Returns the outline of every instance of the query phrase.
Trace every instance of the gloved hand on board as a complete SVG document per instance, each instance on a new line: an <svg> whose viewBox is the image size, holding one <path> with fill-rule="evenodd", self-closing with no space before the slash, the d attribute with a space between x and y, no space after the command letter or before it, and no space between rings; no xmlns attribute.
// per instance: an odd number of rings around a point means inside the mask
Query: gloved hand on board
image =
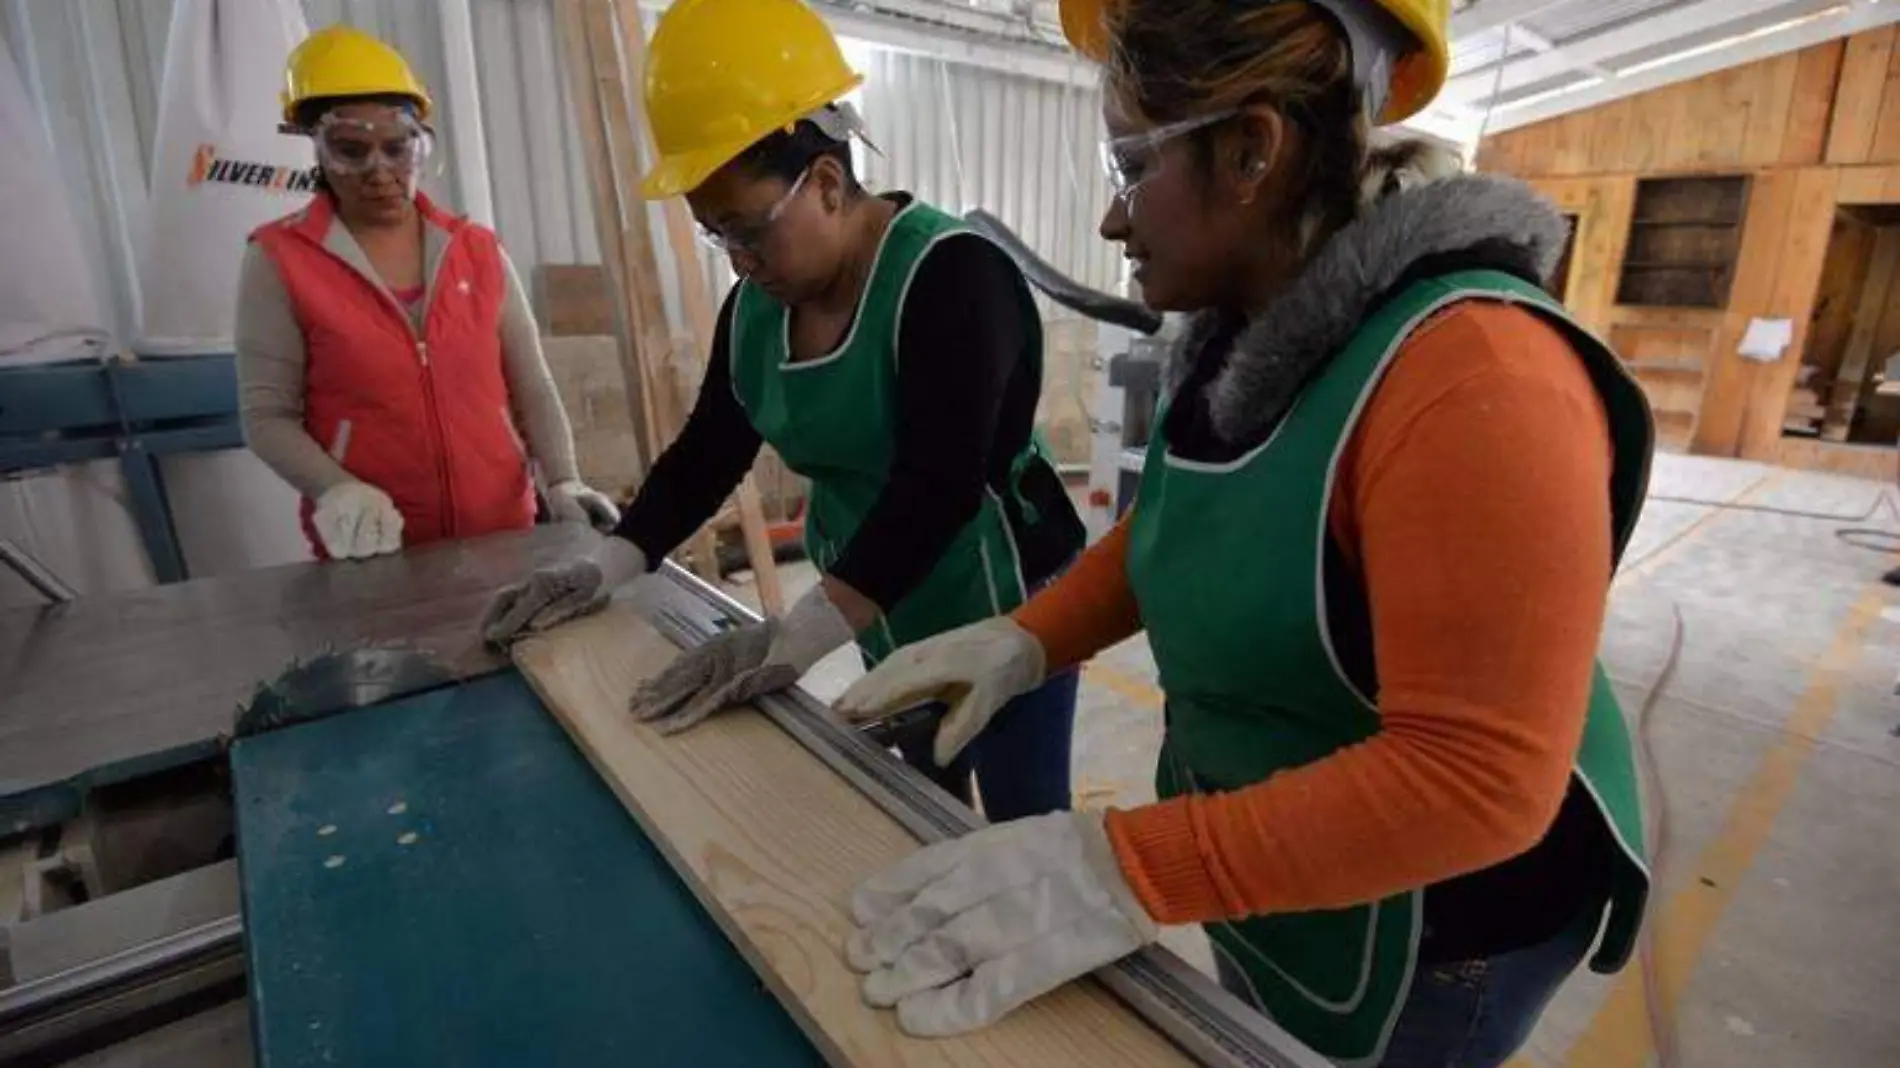
<svg viewBox="0 0 1900 1068"><path fill-rule="evenodd" d="M1045 654L1037 639L1007 617L995 617L949 631L901 648L850 687L834 705L835 711L851 723L874 722L928 701L942 701L949 707L939 726L932 758L944 768L982 731L1001 708L1016 697L1032 691L1045 680Z"/></svg>
<svg viewBox="0 0 1900 1068"><path fill-rule="evenodd" d="M858 928L846 942L847 963L863 975L862 994L869 1005L895 1008L903 1031L923 1038L953 1035L987 1026L1022 1004L1154 942L1158 929L1126 881L1099 812L1058 812L997 825L923 848L859 885L850 904Z"/></svg>
<svg viewBox="0 0 1900 1068"><path fill-rule="evenodd" d="M541 569L534 572L526 581L505 587L496 594L487 607L481 625L483 640L496 647L505 647L522 638L604 609L614 589L647 573L647 562L641 550L625 539L609 536L591 558Z"/></svg>
<svg viewBox="0 0 1900 1068"><path fill-rule="evenodd" d="M325 550L332 559L342 560L359 559L400 551L402 544L403 517L387 494L372 485L353 480L340 483L323 492L315 502L313 522Z"/></svg>
<svg viewBox="0 0 1900 1068"><path fill-rule="evenodd" d="M610 533L616 528L620 520L620 511L608 497L578 480L565 480L550 486L547 492L549 508L555 520L561 522L587 523L603 534Z"/></svg>
<svg viewBox="0 0 1900 1068"><path fill-rule="evenodd" d="M668 734L688 729L721 710L748 702L760 696L791 687L823 657L853 639L854 629L827 595L822 581L797 601L782 620L768 620L728 630L679 655L667 668L644 685L633 697L630 708L637 718Z"/></svg>

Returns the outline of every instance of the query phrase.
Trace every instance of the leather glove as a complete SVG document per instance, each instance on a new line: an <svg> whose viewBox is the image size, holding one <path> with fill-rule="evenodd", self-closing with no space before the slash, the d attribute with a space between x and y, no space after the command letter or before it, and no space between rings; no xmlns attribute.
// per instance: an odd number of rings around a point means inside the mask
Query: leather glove
<svg viewBox="0 0 1900 1068"><path fill-rule="evenodd" d="M330 558L341 560L365 558L400 551L404 519L389 496L378 488L360 481L346 481L331 487L317 498L313 518L314 526Z"/></svg>
<svg viewBox="0 0 1900 1068"><path fill-rule="evenodd" d="M901 648L849 688L833 706L840 715L854 723L877 721L930 700L942 701L949 707L939 726L932 755L938 767L946 767L982 731L1005 703L1040 686L1045 676L1045 655L1039 641L1007 617L996 617L946 632Z"/></svg>
<svg viewBox="0 0 1900 1068"><path fill-rule="evenodd" d="M565 480L548 487L547 496L550 510L556 521L586 523L603 533L611 533L620 522L620 511L607 496L577 480Z"/></svg>
<svg viewBox="0 0 1900 1068"><path fill-rule="evenodd" d="M859 928L845 945L848 964L863 974L862 993L868 1005L896 1008L902 1030L922 1038L952 1035L987 1026L1022 1004L1154 942L1158 930L1126 881L1105 829L1101 812L1060 812L988 827L961 838L926 847L858 886L850 905Z"/></svg>
<svg viewBox="0 0 1900 1068"><path fill-rule="evenodd" d="M623 538L609 537L590 559L539 569L524 582L505 587L496 594L487 607L481 625L483 640L496 647L505 647L522 638L604 609L616 588L647 573L647 563L641 550Z"/></svg>
<svg viewBox="0 0 1900 1068"><path fill-rule="evenodd" d="M746 704L757 697L791 687L821 658L854 638L853 628L825 594L822 582L795 603L783 620L769 620L728 630L683 653L635 694L630 705L634 715L666 735L682 731L729 707Z"/></svg>

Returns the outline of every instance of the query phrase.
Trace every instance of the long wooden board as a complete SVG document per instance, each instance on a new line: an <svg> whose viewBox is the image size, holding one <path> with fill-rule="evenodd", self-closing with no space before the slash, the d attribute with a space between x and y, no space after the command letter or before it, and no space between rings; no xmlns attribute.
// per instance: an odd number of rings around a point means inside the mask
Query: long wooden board
<svg viewBox="0 0 1900 1068"><path fill-rule="evenodd" d="M832 1066L843 1068L1183 1068L1194 1063L1092 981L1070 985L1022 1009L987 1030L953 1039L923 1040L902 1035L891 1012L867 1008L840 950L852 927L846 904L853 885L918 847L910 834L763 716L749 710L730 711L683 735L663 739L625 712L636 683L658 671L676 655L674 647L623 604L517 646L514 660L616 794Z"/></svg>

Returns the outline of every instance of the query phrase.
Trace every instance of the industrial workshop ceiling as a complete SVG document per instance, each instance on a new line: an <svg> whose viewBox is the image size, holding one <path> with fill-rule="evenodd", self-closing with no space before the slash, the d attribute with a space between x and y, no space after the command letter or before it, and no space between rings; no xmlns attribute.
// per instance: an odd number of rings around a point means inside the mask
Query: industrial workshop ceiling
<svg viewBox="0 0 1900 1068"><path fill-rule="evenodd" d="M1900 0L1453 0L1452 79L1439 101L1413 124L1421 130L1469 145L1483 132L1507 129L1899 20ZM928 42L941 42L949 58L987 59L986 65L1028 64L1047 77L1053 64L1067 64L1054 0L820 0L841 13L862 21L867 35L897 46L935 52Z"/></svg>

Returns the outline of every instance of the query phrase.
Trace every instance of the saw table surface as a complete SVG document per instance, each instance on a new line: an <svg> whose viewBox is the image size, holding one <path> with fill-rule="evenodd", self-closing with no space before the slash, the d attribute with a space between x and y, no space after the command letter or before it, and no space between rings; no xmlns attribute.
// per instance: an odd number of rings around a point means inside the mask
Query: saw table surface
<svg viewBox="0 0 1900 1068"><path fill-rule="evenodd" d="M87 597L62 605L0 611L0 818L0 824L33 826L71 816L85 788L215 755L220 737L230 734L239 705L296 659L373 642L393 642L428 653L455 678L495 671L507 663L479 643L478 620L493 591L524 576L536 566L584 555L598 536L577 524L552 524L517 533L429 545L375 560L330 564L296 564L136 591Z"/></svg>
<svg viewBox="0 0 1900 1068"><path fill-rule="evenodd" d="M259 1065L270 1068L333 1064L564 1065L819 1066L822 1060L518 675L508 672L236 741L231 753L254 1032Z"/></svg>

